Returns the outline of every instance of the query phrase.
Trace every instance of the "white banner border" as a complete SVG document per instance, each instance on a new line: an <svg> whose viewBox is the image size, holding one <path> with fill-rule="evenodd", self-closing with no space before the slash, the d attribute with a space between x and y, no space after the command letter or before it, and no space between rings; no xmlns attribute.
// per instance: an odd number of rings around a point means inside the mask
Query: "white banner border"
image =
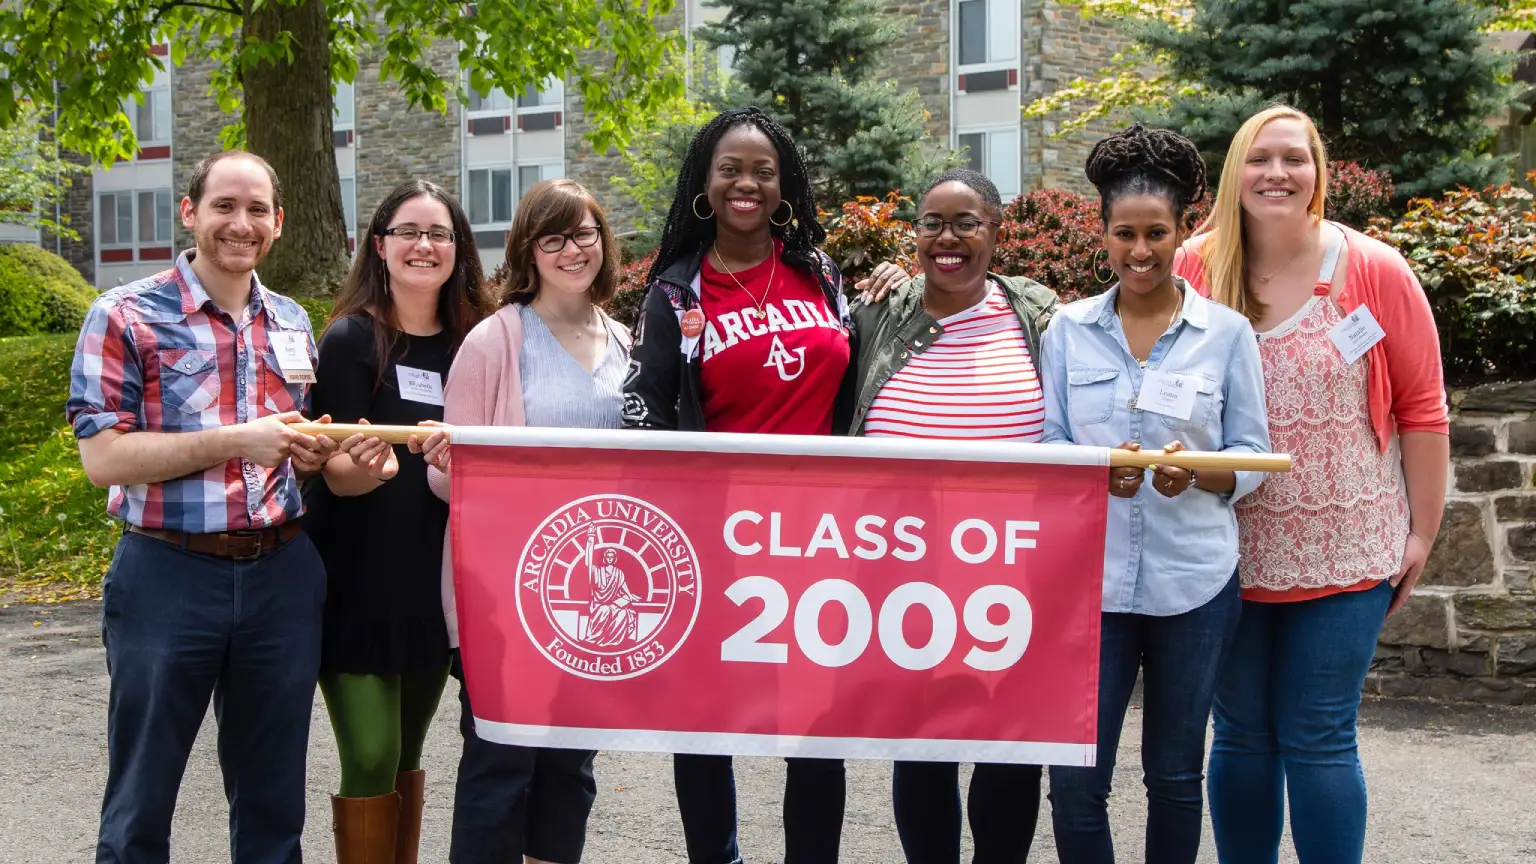
<svg viewBox="0 0 1536 864"><path fill-rule="evenodd" d="M457 445L568 448L864 458L1039 464L1109 467L1111 449L1076 445L986 441L944 441L920 439L774 435L743 433L684 432L655 430L466 426L453 428L451 441Z"/></svg>
<svg viewBox="0 0 1536 864"><path fill-rule="evenodd" d="M874 760L1003 763L1094 767L1096 760L1096 744L945 739L899 739L809 736L536 726L492 721L475 717L475 732L482 740L508 745L606 751L712 754L728 754L746 756L862 759Z"/></svg>

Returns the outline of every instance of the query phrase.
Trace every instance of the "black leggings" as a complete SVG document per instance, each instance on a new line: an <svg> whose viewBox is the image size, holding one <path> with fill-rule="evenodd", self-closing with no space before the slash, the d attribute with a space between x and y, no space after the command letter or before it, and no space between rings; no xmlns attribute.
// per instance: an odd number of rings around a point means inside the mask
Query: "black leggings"
<svg viewBox="0 0 1536 864"><path fill-rule="evenodd" d="M976 763L968 797L968 809L975 849L973 864L1022 864L1028 858L1038 819L1042 770L1038 765ZM893 798L897 829L908 864L959 864L961 848L961 811L957 763L897 761L893 773Z"/></svg>
<svg viewBox="0 0 1536 864"><path fill-rule="evenodd" d="M674 778L690 864L732 864L741 860L737 837L736 798L731 756L679 754L674 756ZM783 815L786 849L785 864L837 864L846 793L847 789L843 760L788 758Z"/></svg>
<svg viewBox="0 0 1536 864"><path fill-rule="evenodd" d="M452 864L502 864L521 861L524 855L558 864L574 864L582 859L588 818L597 794L593 768L594 751L514 746L484 741L477 736L457 651L453 651L453 675L460 680L462 752L454 800L449 859Z"/></svg>

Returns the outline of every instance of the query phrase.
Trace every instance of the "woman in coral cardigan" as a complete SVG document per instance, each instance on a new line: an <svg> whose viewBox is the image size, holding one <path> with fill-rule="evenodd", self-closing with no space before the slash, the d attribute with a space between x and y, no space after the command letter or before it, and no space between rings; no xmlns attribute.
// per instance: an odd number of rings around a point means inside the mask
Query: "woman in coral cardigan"
<svg viewBox="0 0 1536 864"><path fill-rule="evenodd" d="M1404 604L1418 579L1440 525L1447 481L1448 425L1438 338L1428 301L1404 258L1392 248L1324 217L1327 175L1325 148L1309 117L1279 105L1247 120L1231 144L1214 210L1179 262L1177 272L1204 294L1247 315L1258 334L1273 450L1293 455L1293 471L1269 476L1257 492L1238 502L1243 608L1238 632L1217 686L1208 790L1219 859L1234 864L1277 861L1288 794L1292 834L1300 864L1362 861L1366 819L1366 789L1355 739L1361 690L1384 619Z"/></svg>
<svg viewBox="0 0 1536 864"><path fill-rule="evenodd" d="M600 309L617 291L620 253L606 216L586 188L569 179L556 179L536 184L521 200L507 240L505 268L492 285L500 309L470 332L451 368L444 393L444 419L448 424L580 428L618 428L631 336ZM453 673L460 681L462 751L454 803L449 860L453 864L505 864L509 862L575 864L581 860L588 818L596 796L592 751L508 745L486 741L477 735L460 657L449 544L445 540L443 559L443 607L453 652ZM446 500L449 492L449 446L441 442L428 456L431 489Z"/></svg>

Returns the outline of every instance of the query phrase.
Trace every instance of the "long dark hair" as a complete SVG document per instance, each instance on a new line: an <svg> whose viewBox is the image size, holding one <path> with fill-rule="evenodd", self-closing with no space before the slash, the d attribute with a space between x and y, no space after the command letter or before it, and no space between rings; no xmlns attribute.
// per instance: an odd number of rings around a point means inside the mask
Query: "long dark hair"
<svg viewBox="0 0 1536 864"><path fill-rule="evenodd" d="M424 196L437 200L447 208L455 238L453 270L439 292L437 317L449 340L451 357L472 328L487 314L482 268L469 219L458 201L440 186L425 180L410 180L399 185L380 203L369 225L367 234L359 239L355 260L336 297L330 318L331 323L353 314L367 313L373 325L377 372L375 390L381 384L391 351L401 332L390 290L386 263L376 248L375 239L381 240L398 210L407 201Z"/></svg>
<svg viewBox="0 0 1536 864"><path fill-rule="evenodd" d="M617 291L620 277L620 250L605 213L587 188L573 180L561 178L542 181L531 188L520 201L506 242L504 263L493 275L490 289L498 308L513 303L529 304L536 298L541 288L535 256L534 242L541 236L573 230L589 212L597 223L603 250L602 264L588 292L592 303L599 305L607 303Z"/></svg>
<svg viewBox="0 0 1536 864"><path fill-rule="evenodd" d="M657 277L680 259L696 254L714 241L716 232L714 219L699 219L693 208L694 199L706 189L713 154L721 138L730 130L748 123L763 132L774 145L779 163L782 199L793 207L793 218L787 226L771 225L771 233L784 243L784 260L797 265L813 275L827 293L834 291L820 267L813 265L818 256L817 249L826 239L826 232L818 220L809 177L803 161L788 131L754 106L723 112L704 125L691 141L679 173L676 189L663 233L660 247L648 275L648 281Z"/></svg>

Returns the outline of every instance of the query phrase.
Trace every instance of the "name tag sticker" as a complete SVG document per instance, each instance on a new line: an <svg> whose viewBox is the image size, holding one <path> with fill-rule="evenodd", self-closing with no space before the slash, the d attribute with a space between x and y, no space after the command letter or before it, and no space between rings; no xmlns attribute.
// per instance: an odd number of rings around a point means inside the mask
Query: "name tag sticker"
<svg viewBox="0 0 1536 864"><path fill-rule="evenodd" d="M1329 331L1329 337L1335 344L1346 364L1353 364L1362 356L1385 337L1385 333L1368 307L1362 305L1345 317Z"/></svg>
<svg viewBox="0 0 1536 864"><path fill-rule="evenodd" d="M1136 406L1139 410L1155 412L1182 420L1188 420L1192 415L1197 389L1196 383L1192 376L1149 370L1144 373L1142 386L1136 398Z"/></svg>
<svg viewBox="0 0 1536 864"><path fill-rule="evenodd" d="M281 373L287 383L316 383L316 377L309 356L307 335L302 332L281 331L269 333L269 340L276 355Z"/></svg>
<svg viewBox="0 0 1536 864"><path fill-rule="evenodd" d="M397 365L397 375L400 393L403 399L439 406L444 406L440 372Z"/></svg>

